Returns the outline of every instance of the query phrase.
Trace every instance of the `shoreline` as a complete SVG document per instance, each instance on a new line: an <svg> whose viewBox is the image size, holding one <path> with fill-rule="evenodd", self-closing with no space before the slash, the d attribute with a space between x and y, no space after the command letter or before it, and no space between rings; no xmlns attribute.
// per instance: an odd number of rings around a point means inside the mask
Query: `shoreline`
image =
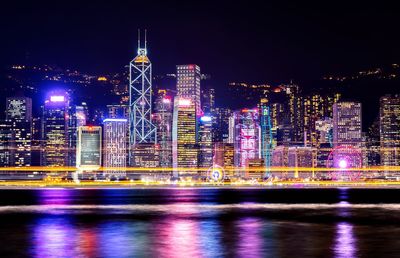
<svg viewBox="0 0 400 258"><path fill-rule="evenodd" d="M362 189L400 189L400 184L328 184L324 185L308 184L297 183L295 184L257 185L196 185L162 184L164 185L154 184L141 185L137 184L119 184L115 183L113 184L10 184L4 185L0 184L0 190L29 190L52 189L73 189L77 190L92 189L165 189L222 189L252 189L263 190L286 189Z"/></svg>

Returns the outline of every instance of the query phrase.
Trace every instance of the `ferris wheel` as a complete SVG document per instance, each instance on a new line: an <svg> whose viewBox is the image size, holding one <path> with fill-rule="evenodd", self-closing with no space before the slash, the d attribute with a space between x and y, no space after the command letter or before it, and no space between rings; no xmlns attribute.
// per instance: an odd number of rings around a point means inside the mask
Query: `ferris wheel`
<svg viewBox="0 0 400 258"><path fill-rule="evenodd" d="M334 147L329 154L326 163L326 167L332 169L332 171L329 171L328 175L332 180L349 181L354 181L359 179L361 175L362 161L362 153L361 149L350 145L339 145L341 146ZM357 170L358 167L361 170Z"/></svg>

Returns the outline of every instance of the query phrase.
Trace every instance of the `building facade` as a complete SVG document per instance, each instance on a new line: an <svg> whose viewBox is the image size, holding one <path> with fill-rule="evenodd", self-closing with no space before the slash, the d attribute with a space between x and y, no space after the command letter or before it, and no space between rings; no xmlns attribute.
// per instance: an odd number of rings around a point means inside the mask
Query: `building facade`
<svg viewBox="0 0 400 258"><path fill-rule="evenodd" d="M94 171L100 168L102 163L102 128L99 126L78 126L78 138L76 160L76 166L80 172L87 171Z"/></svg>
<svg viewBox="0 0 400 258"><path fill-rule="evenodd" d="M389 95L380 98L380 137L381 159L381 165L386 166L400 166L400 95Z"/></svg>
<svg viewBox="0 0 400 258"><path fill-rule="evenodd" d="M48 96L43 107L41 135L41 166L66 166L68 161L68 110L69 102L68 95L64 92L54 92Z"/></svg>
<svg viewBox="0 0 400 258"><path fill-rule="evenodd" d="M177 96L183 98L190 98L194 102L195 106L196 114L201 117L201 92L200 83L201 79L200 66L193 64L187 65L177 65Z"/></svg>
<svg viewBox="0 0 400 258"><path fill-rule="evenodd" d="M196 103L189 98L175 97L174 102L173 124L172 137L172 143L173 165L174 170L173 177L177 179L180 175L187 174L196 174L197 170L195 169L191 170L191 168L197 168L198 164L198 158L197 133L198 129L197 126Z"/></svg>
<svg viewBox="0 0 400 258"><path fill-rule="evenodd" d="M104 149L103 156L103 165L106 169L104 173L105 175L126 176L127 157L128 153L127 151L128 141L127 137L128 125L128 120L123 118L108 118L103 121L103 130L104 134L103 149Z"/></svg>

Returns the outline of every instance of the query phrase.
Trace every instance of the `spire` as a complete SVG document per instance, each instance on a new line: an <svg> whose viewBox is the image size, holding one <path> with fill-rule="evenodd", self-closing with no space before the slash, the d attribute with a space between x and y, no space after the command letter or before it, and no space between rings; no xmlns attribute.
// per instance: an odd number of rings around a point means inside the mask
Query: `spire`
<svg viewBox="0 0 400 258"><path fill-rule="evenodd" d="M147 49L147 29L145 29L145 47L143 48Z"/></svg>
<svg viewBox="0 0 400 258"><path fill-rule="evenodd" d="M138 29L138 49L140 49L140 29Z"/></svg>

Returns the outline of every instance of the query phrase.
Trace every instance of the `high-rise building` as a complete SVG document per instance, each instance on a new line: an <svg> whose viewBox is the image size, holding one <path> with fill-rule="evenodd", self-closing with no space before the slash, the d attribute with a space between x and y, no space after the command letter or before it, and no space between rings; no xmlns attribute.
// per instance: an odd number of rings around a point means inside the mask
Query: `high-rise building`
<svg viewBox="0 0 400 258"><path fill-rule="evenodd" d="M78 127L86 125L88 118L88 110L87 106L85 102L80 105L70 105L68 108L68 166L75 167L76 165L76 153L77 141Z"/></svg>
<svg viewBox="0 0 400 258"><path fill-rule="evenodd" d="M136 144L145 143L156 143L156 128L151 120L152 114L152 65L147 55L147 46L146 35L145 40L144 47L141 46L140 40L140 36L139 34L137 56L130 62L129 91L129 125L130 134L129 139L130 161L131 165L133 161L133 150Z"/></svg>
<svg viewBox="0 0 400 258"><path fill-rule="evenodd" d="M173 124L172 137L173 166L174 170L173 177L177 179L180 175L189 174L195 174L197 169L190 170L190 168L197 168L198 164L197 128L196 103L191 100L191 99L179 97L175 97L174 102Z"/></svg>
<svg viewBox="0 0 400 258"><path fill-rule="evenodd" d="M258 109L242 109L242 110L234 112L235 124L235 132L234 147L235 151L234 162L236 167L240 168L244 168L248 167L249 160L254 159L261 159L260 150L260 130L259 113Z"/></svg>
<svg viewBox="0 0 400 258"><path fill-rule="evenodd" d="M380 98L380 136L381 158L381 165L386 166L400 166L400 95L388 95Z"/></svg>
<svg viewBox="0 0 400 258"><path fill-rule="evenodd" d="M215 104L215 89L211 88L209 89L202 89L201 92L201 98L202 110L204 113L205 114L214 114Z"/></svg>
<svg viewBox="0 0 400 258"><path fill-rule="evenodd" d="M213 141L216 142L229 142L229 131L231 127L230 128L229 122L230 117L232 117L232 110L228 108L215 108L213 118L213 123L215 121L214 126ZM232 137L231 142L232 143L233 143L233 139ZM231 135L233 138L233 134ZM215 115L215 119L214 118Z"/></svg>
<svg viewBox="0 0 400 258"><path fill-rule="evenodd" d="M14 148L14 143L11 139L15 138L14 137L14 132L13 130L11 121L6 120L2 120L1 122L0 120L0 167L5 167L12 166L14 162L13 161L12 157L13 159L12 151L15 147Z"/></svg>
<svg viewBox="0 0 400 258"><path fill-rule="evenodd" d="M357 102L338 102L333 105L333 145L336 147L342 145L350 145L356 147L361 147L362 141L361 103Z"/></svg>
<svg viewBox="0 0 400 258"><path fill-rule="evenodd" d="M64 92L52 92L47 98L43 107L42 119L41 140L42 147L41 148L41 166L66 166L68 161L68 110L69 102L68 95Z"/></svg>
<svg viewBox="0 0 400 258"><path fill-rule="evenodd" d="M127 145L128 143L127 138L128 124L128 120L123 118L108 118L103 121L104 127L104 143L103 166L107 169L105 172L106 175L124 176L126 175L127 157Z"/></svg>
<svg viewBox="0 0 400 258"><path fill-rule="evenodd" d="M102 128L99 126L78 126L78 138L76 160L76 167L81 171L95 171L101 167L102 155Z"/></svg>
<svg viewBox="0 0 400 258"><path fill-rule="evenodd" d="M335 167L354 167L353 168L362 166L363 162L362 158L361 149L363 145L361 111L361 103L357 102L338 102L333 105L333 160L332 166Z"/></svg>
<svg viewBox="0 0 400 258"><path fill-rule="evenodd" d="M290 83L285 85L280 85L286 93L287 97L287 109L288 113L285 115L287 120L286 122L293 128L293 141L297 142L302 141L304 135L303 133L304 129L304 125L302 107L303 109L302 102L302 98L300 95L300 90L299 86L293 83Z"/></svg>
<svg viewBox="0 0 400 258"><path fill-rule="evenodd" d="M266 171L265 169L265 174L269 173L269 169L271 165L271 157L272 149L273 145L272 144L273 140L271 119L270 108L268 104L268 100L266 98L262 98L264 99L261 99L260 108L260 125L261 133L260 146L261 158L264 160L263 163L265 165Z"/></svg>
<svg viewBox="0 0 400 258"><path fill-rule="evenodd" d="M25 97L12 97L6 99L6 119L12 123L12 129L13 131L12 136L14 137L8 140L12 142L13 148L11 151L11 156L12 166L31 166L32 134L32 99Z"/></svg>
<svg viewBox="0 0 400 258"><path fill-rule="evenodd" d="M173 104L172 97L168 95L166 90L159 90L158 95L155 102L155 113L153 113L153 121L156 126L157 130L157 141L160 147L159 151L160 159L160 167L172 167L172 126L173 108Z"/></svg>
<svg viewBox="0 0 400 258"><path fill-rule="evenodd" d="M183 98L189 98L195 103L195 107L197 116L201 116L201 106L200 91L201 93L200 85L201 75L200 71L200 67L194 64L187 65L177 65L177 96Z"/></svg>
<svg viewBox="0 0 400 258"><path fill-rule="evenodd" d="M208 168L212 166L213 164L213 130L212 117L210 116L203 116L200 118L199 133L199 152L198 161L199 167Z"/></svg>

